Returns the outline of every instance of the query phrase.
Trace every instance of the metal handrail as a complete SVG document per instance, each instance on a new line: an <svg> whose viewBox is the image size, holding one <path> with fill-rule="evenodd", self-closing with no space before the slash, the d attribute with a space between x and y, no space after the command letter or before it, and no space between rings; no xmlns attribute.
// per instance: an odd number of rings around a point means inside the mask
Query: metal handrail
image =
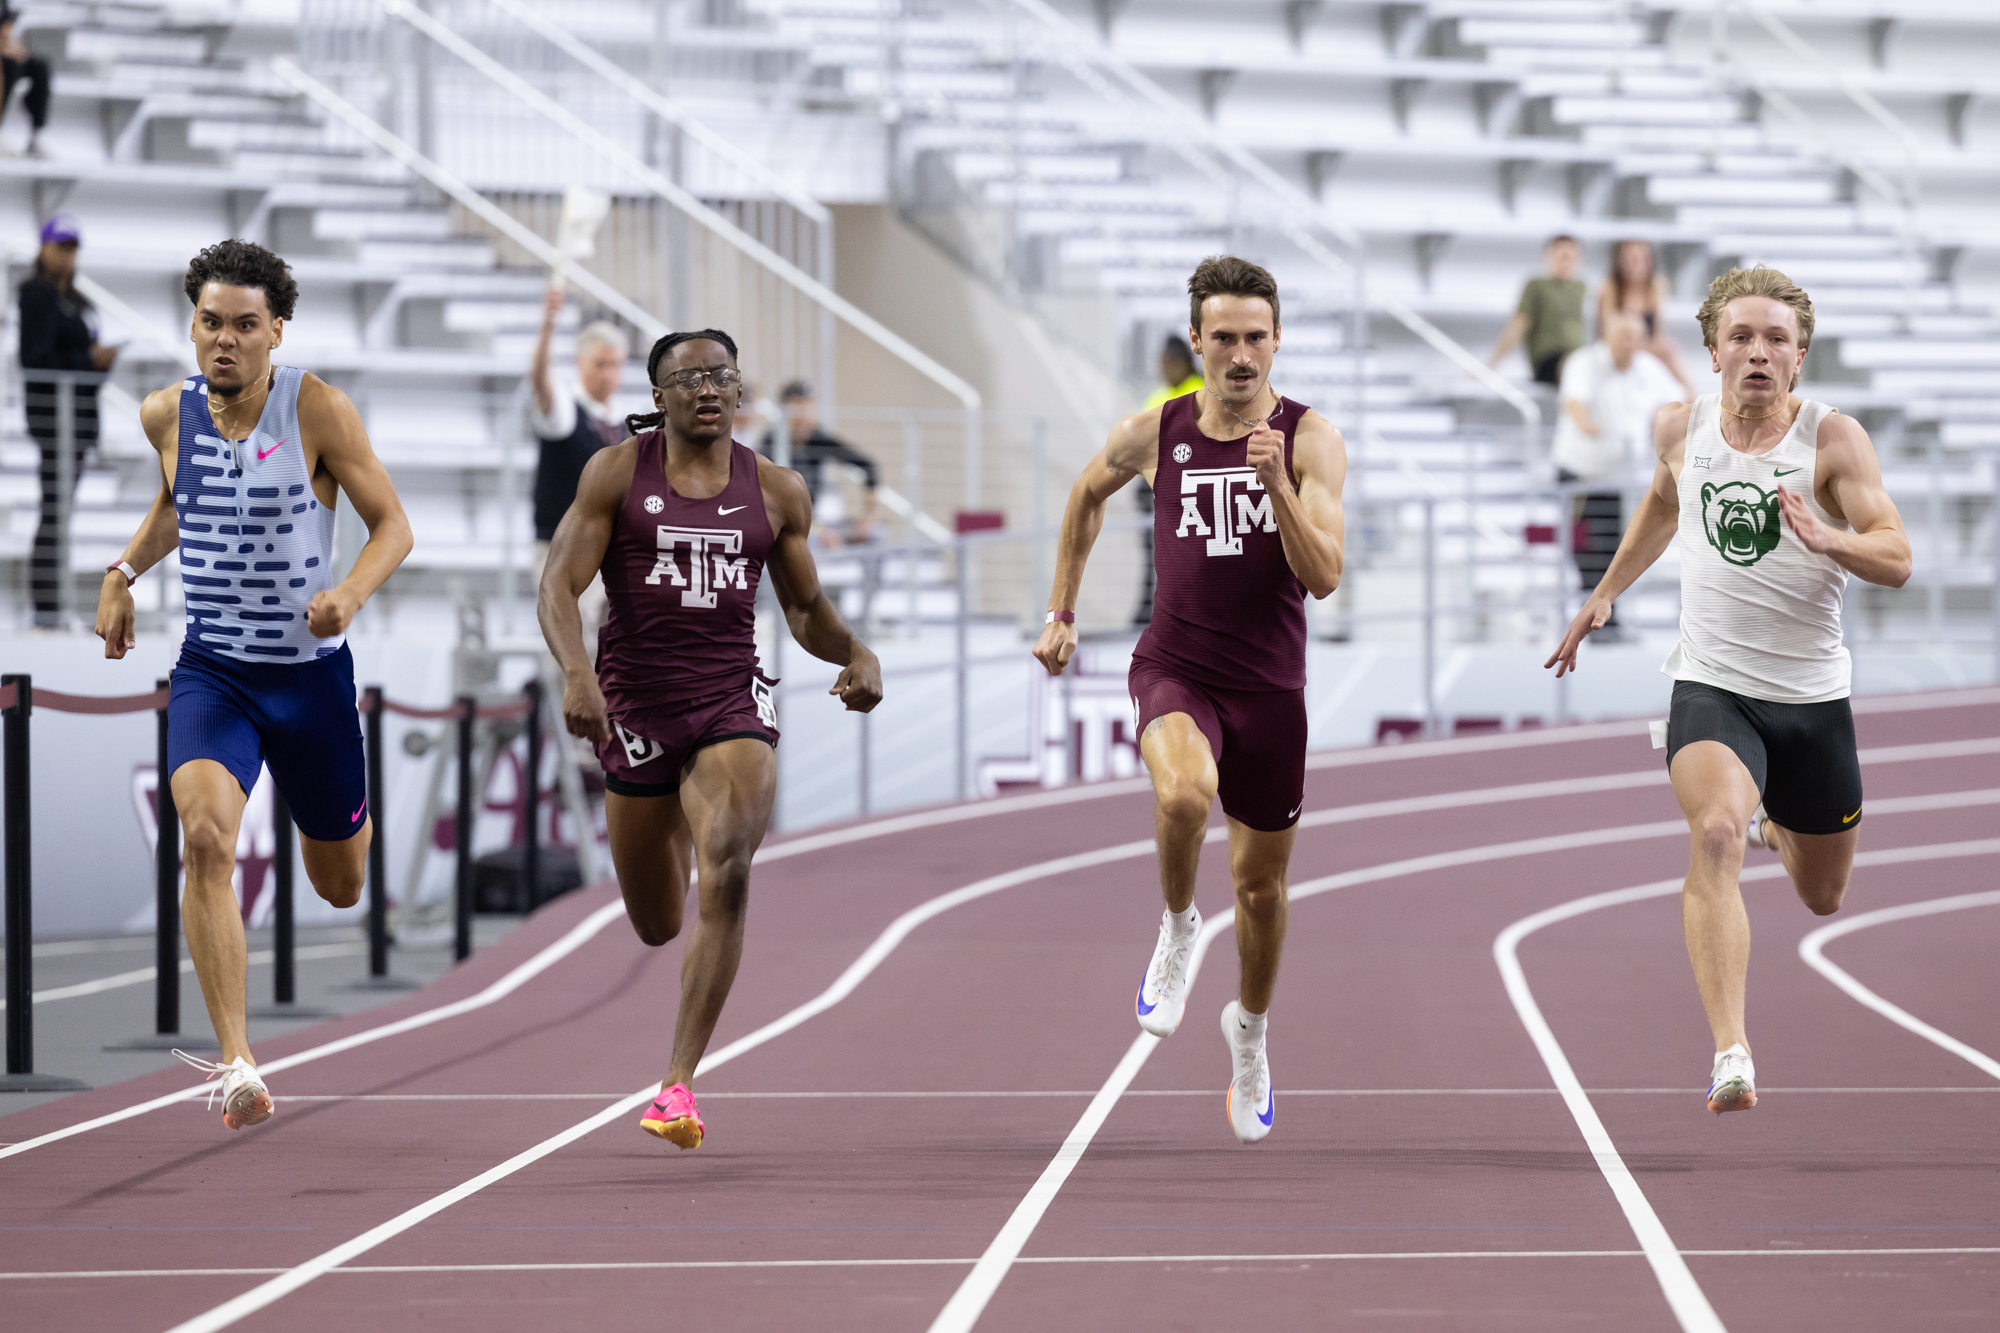
<svg viewBox="0 0 2000 1333"><path fill-rule="evenodd" d="M271 59L270 66L280 77L358 133L495 228L654 339L668 332L664 324L454 175L305 72L288 57L280 56Z"/></svg>
<svg viewBox="0 0 2000 1333"><path fill-rule="evenodd" d="M1083 31L1042 0L1005 0L1049 28L1058 38L1049 54L1072 69L1086 56L1171 120L1172 134L1154 136L1186 155L1177 135L1192 135L1278 198L1290 213L1324 229L1358 252L1363 244L1359 234L1331 216L1323 206L1246 149L1197 116L1156 82L1112 52L1101 38ZM1286 236L1324 267L1355 282L1366 302L1381 310L1514 408L1527 428L1538 431L1542 421L1539 404L1416 311L1395 298L1371 292L1357 266L1294 224L1285 228Z"/></svg>
<svg viewBox="0 0 2000 1333"><path fill-rule="evenodd" d="M959 400L965 411L967 465L974 466L979 454L979 414L984 399L973 386L841 296L710 209L677 184L497 62L430 15L400 0L379 0L385 13L405 22L514 95L520 101L591 146L676 209L807 297Z"/></svg>

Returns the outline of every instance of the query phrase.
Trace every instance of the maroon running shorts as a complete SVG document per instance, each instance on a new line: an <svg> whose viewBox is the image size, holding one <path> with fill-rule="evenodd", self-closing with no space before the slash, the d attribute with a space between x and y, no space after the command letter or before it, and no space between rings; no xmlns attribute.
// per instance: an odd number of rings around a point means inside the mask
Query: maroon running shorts
<svg viewBox="0 0 2000 1333"><path fill-rule="evenodd" d="M1140 736L1154 719L1171 713L1187 713L1207 740L1219 770L1218 792L1225 815L1253 829L1266 832L1284 831L1296 823L1302 809L1307 725L1302 690L1229 691L1192 683L1155 664L1134 659L1128 675L1128 687Z"/></svg>
<svg viewBox="0 0 2000 1333"><path fill-rule="evenodd" d="M753 673L744 685L675 707L615 709L610 740L595 746L609 792L625 796L646 797L670 795L678 791L684 772L701 748L732 739L749 738L764 741L775 748L779 739L771 682Z"/></svg>

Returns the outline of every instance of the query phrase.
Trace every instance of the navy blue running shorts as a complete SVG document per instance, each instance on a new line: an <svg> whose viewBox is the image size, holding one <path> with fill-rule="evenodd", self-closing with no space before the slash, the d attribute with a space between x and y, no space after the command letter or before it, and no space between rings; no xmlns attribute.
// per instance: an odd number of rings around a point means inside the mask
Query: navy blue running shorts
<svg viewBox="0 0 2000 1333"><path fill-rule="evenodd" d="M222 763L248 794L266 763L302 834L319 841L344 841L360 831L367 819L366 768L350 650L345 644L334 653L310 661L275 663L239 661L204 649L187 641L171 678L168 752L170 773L196 758Z"/></svg>

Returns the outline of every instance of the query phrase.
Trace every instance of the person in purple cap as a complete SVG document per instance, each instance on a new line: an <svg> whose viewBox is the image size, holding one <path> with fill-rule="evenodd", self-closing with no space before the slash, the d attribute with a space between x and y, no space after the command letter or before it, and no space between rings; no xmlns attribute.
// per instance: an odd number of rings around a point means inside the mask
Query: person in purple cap
<svg viewBox="0 0 2000 1333"><path fill-rule="evenodd" d="M92 304L74 286L81 232L74 217L58 212L43 225L33 272L19 287L19 361L25 370L100 372L111 368L117 349L98 344ZM31 586L37 627L54 627L58 616L62 557L59 540L72 497L60 493L59 388L57 381L24 376L25 415L29 432L40 447L41 512L31 556ZM79 477L84 455L96 446L98 431L97 384L75 384L70 477Z"/></svg>

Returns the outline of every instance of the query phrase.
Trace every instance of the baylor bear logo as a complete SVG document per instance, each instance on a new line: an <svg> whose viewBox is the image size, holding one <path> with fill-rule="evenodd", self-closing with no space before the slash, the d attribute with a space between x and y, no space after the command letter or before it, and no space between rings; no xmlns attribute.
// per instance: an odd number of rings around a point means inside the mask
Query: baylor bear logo
<svg viewBox="0 0 2000 1333"><path fill-rule="evenodd" d="M1755 564L1778 544L1780 537L1780 511L1777 490L1768 492L1748 482L1732 482L1721 485L1706 482L1701 489L1703 527L1707 538L1724 560L1743 567Z"/></svg>

